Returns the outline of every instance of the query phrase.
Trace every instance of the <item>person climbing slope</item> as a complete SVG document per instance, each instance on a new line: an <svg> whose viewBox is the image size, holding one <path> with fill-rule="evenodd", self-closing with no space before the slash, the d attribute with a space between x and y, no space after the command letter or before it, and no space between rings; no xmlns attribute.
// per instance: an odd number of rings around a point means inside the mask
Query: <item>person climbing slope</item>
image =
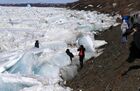
<svg viewBox="0 0 140 91"><path fill-rule="evenodd" d="M72 51L71 53L69 49L66 49L66 53L70 58L71 62L73 60L71 59L75 56L72 54Z"/></svg>

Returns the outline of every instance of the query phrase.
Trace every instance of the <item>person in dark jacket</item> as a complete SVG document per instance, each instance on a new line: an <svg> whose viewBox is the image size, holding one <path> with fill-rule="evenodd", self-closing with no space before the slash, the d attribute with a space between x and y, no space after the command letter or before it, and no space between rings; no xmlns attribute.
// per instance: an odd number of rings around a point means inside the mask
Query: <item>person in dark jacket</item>
<svg viewBox="0 0 140 91"><path fill-rule="evenodd" d="M39 41L37 39L35 42L35 47L38 48L39 48Z"/></svg>
<svg viewBox="0 0 140 91"><path fill-rule="evenodd" d="M129 49L130 51L129 56L127 60L129 63L133 62L136 58L140 58L140 24L136 23L135 23L130 31L128 31L122 36L131 35L129 34L133 35L133 42L132 40L131 45Z"/></svg>
<svg viewBox="0 0 140 91"><path fill-rule="evenodd" d="M85 55L85 49L83 45L79 45L81 46L76 50L79 51L79 58L80 64L80 68L83 68L83 62Z"/></svg>
<svg viewBox="0 0 140 91"><path fill-rule="evenodd" d="M69 56L71 61L72 61L72 59L74 56L70 51L69 49L66 49L66 52L68 56Z"/></svg>

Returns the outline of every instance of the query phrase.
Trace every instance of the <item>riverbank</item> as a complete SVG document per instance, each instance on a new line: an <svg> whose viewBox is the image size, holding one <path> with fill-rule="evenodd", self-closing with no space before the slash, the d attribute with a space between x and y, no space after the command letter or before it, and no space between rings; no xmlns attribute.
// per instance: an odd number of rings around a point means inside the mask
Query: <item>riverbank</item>
<svg viewBox="0 0 140 91"><path fill-rule="evenodd" d="M125 46L121 45L120 40L120 25L113 27L101 33L94 38L97 39L103 39L108 42L108 44L105 48L104 53L98 57L90 61L93 61L93 64L84 64L84 68L83 69L79 71L78 75L72 80L67 82L67 85L74 89L74 91L80 91L78 90L87 91L139 91L140 86L139 83L140 85L139 79L140 81L140 71L139 67L140 63L139 59L138 59L134 62L130 64L127 63L126 60L128 58L129 52L130 43L132 40L132 36L129 36L128 39L129 40L127 45ZM140 8L140 1L134 0L113 0L115 1L109 0L103 0L105 1L100 0L96 1L97 0L79 0L81 1L71 4L69 4L69 8L73 9L84 10L94 11L95 10L103 13L107 13L111 15L116 14L124 15L128 15L133 12L138 11ZM125 72L127 72L127 74L123 76L120 76ZM130 69L133 67L135 69Z"/></svg>
<svg viewBox="0 0 140 91"><path fill-rule="evenodd" d="M129 36L129 41L127 45L125 46L123 46L120 42L120 26L116 26L118 27L115 27L106 31L102 32L100 35L96 36L96 39L105 39L108 43L103 54L96 58L92 60L93 62L93 64L84 64L84 68L83 69L79 71L78 75L72 80L67 82L67 85L74 89L74 91L82 90L85 91L138 91L139 85L139 79L140 77L139 70L140 69L136 70L135 69L127 73L127 75L123 76L121 76L121 74L129 69L129 67L136 65L140 65L140 62L138 61L133 62L135 63L129 64L126 61L129 53L129 49L128 49L130 45L128 44L131 42L132 36ZM124 64L121 66L119 65ZM109 90L110 89L112 90Z"/></svg>

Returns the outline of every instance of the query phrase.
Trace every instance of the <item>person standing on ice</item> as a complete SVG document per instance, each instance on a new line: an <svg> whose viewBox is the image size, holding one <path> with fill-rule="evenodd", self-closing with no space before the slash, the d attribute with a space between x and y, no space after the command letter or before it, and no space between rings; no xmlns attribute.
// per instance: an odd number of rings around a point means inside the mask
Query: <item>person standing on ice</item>
<svg viewBox="0 0 140 91"><path fill-rule="evenodd" d="M76 50L79 51L79 58L80 64L80 68L83 68L83 62L85 55L85 49L83 45L79 45L81 46Z"/></svg>
<svg viewBox="0 0 140 91"><path fill-rule="evenodd" d="M71 62L72 60L72 59L74 56L70 51L69 49L66 49L66 53L70 58Z"/></svg>
<svg viewBox="0 0 140 91"><path fill-rule="evenodd" d="M35 47L38 48L39 48L39 41L37 39L35 42Z"/></svg>
<svg viewBox="0 0 140 91"><path fill-rule="evenodd" d="M125 44L127 41L127 35L125 36L122 35L129 29L128 25L124 19L121 25L121 43Z"/></svg>

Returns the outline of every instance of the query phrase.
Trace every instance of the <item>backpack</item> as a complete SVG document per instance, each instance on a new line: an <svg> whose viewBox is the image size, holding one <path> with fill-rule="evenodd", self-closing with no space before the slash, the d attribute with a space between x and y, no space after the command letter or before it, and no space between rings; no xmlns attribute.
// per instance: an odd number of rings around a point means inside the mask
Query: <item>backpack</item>
<svg viewBox="0 0 140 91"><path fill-rule="evenodd" d="M79 55L80 56L84 56L84 54L83 50L80 50Z"/></svg>

